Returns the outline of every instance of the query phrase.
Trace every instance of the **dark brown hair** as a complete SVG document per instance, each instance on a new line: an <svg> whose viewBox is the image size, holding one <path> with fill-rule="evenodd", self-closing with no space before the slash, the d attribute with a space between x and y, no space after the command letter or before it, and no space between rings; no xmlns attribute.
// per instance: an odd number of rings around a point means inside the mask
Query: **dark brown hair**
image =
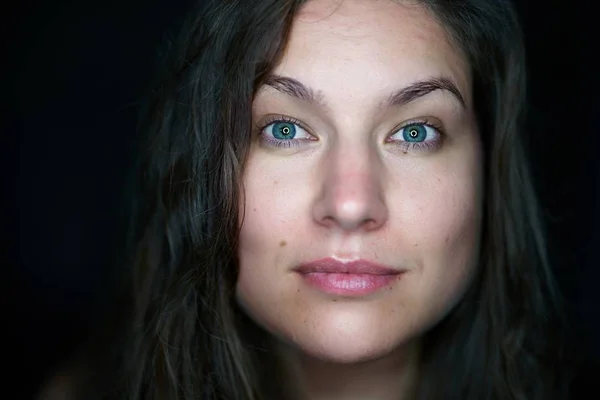
<svg viewBox="0 0 600 400"><path fill-rule="evenodd" d="M112 389L101 396L135 400L182 399L274 399L277 388L264 379L268 367L264 363L266 352L260 344L261 332L238 311L234 297L237 274L236 246L239 223L240 180L250 141L252 96L282 56L295 13L304 1L297 0L212 1L193 14L172 47L160 81L145 110L134 200L130 247L133 278L123 278L120 314L108 352L114 379L109 380ZM419 0L444 27L450 39L464 52L473 71L476 111L485 152L485 210L481 248L481 260L476 280L460 304L438 325L426 334L420 399L501 400L545 400L566 398L568 376L559 364L564 356L564 320L561 297L546 256L543 225L527 164L522 126L525 97L525 56L519 22L508 0Z"/></svg>

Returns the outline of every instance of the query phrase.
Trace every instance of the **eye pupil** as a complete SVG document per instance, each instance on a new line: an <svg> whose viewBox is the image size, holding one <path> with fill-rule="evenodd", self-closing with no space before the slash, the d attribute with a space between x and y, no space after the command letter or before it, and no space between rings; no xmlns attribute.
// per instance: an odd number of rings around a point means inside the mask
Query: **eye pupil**
<svg viewBox="0 0 600 400"><path fill-rule="evenodd" d="M421 142L425 140L427 136L427 131L424 125L412 125L404 129L403 137L405 141L414 142Z"/></svg>
<svg viewBox="0 0 600 400"><path fill-rule="evenodd" d="M278 139L290 139L294 137L296 133L294 124L281 122L273 124L273 136Z"/></svg>

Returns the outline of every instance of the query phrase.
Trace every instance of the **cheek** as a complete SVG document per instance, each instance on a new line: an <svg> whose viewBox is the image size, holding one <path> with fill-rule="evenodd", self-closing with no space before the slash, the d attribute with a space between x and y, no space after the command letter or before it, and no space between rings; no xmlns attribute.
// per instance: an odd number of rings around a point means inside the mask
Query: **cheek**
<svg viewBox="0 0 600 400"><path fill-rule="evenodd" d="M479 230L481 215L481 199L479 185L472 183L465 184L465 180L457 180L451 181L446 181L433 191L429 192L422 191L415 196L415 204L406 204L412 209L403 213L408 217L405 223L413 228L416 238L415 244L423 247L433 254L441 252L452 252L458 248L465 246L469 249L476 239L476 234Z"/></svg>
<svg viewBox="0 0 600 400"><path fill-rule="evenodd" d="M282 167L282 160L272 159L262 154L251 153L246 166L243 179L245 200L240 206L240 210L244 210L244 219L240 229L240 252L251 253L260 258L280 254L296 245L294 238L305 237L310 210L307 204L307 200L315 186L306 172L310 168L300 162L290 166L289 162Z"/></svg>
<svg viewBox="0 0 600 400"><path fill-rule="evenodd" d="M475 140L470 140L468 146L463 144L460 151L454 151L421 169L404 172L395 184L396 192L391 196L402 200L395 203L397 208L391 213L399 219L395 224L405 238L413 237L413 245L419 247L423 256L441 258L446 254L451 261L460 252L475 253L480 229L483 198L483 178L481 170L482 161L480 149Z"/></svg>
<svg viewBox="0 0 600 400"><path fill-rule="evenodd" d="M418 277L411 298L422 307L430 308L431 314L442 317L457 304L472 281L478 264L482 214L482 178L475 167L456 172L453 176L448 174L429 180L429 189L424 189L423 183L405 189L413 194L397 209L397 215L404 215L403 221L398 221L397 227L405 238L411 238L407 242L410 246L418 266L416 272Z"/></svg>
<svg viewBox="0 0 600 400"><path fill-rule="evenodd" d="M245 171L244 186L244 200L240 206L240 210L244 210L239 239L238 248L239 272L236 291L238 301L247 314L264 327L271 331L270 321L284 319L286 314L280 307L282 300L291 296L296 289L288 286L286 281L281 278L285 271L286 266L284 257L296 243L294 239L298 237L299 224L297 220L300 209L298 188L290 186L283 175L249 160Z"/></svg>
<svg viewBox="0 0 600 400"><path fill-rule="evenodd" d="M247 175L253 177L245 180L245 204L240 204L240 210L244 210L243 220L240 229L240 238L239 251L245 253L252 253L254 257L263 257L279 253L287 247L292 239L290 235L298 224L294 222L302 211L299 201L302 194L299 190L282 181L281 178L272 173L263 173L249 169Z"/></svg>

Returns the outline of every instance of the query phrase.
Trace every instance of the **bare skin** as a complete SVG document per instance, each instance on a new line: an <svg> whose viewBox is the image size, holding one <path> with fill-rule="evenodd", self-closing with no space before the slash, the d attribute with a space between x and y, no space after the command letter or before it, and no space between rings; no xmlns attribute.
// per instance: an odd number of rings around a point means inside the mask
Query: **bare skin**
<svg viewBox="0 0 600 400"><path fill-rule="evenodd" d="M245 312L273 336L288 374L290 392L298 399L412 399L418 375L420 338L455 307L472 281L478 254L482 198L482 152L473 109L470 69L460 50L451 44L438 22L419 5L389 1L326 0L307 2L296 17L286 53L275 71L275 82L260 89L253 103L253 118L257 129L244 175L245 205L239 248L240 272L236 295ZM367 260L405 271L401 278L373 294L355 297L334 296L314 289L293 269L300 264L327 257L343 260ZM435 86L436 90L421 90L418 96L392 95L418 82L430 82L420 88ZM309 88L314 96L294 96L281 81Z"/></svg>

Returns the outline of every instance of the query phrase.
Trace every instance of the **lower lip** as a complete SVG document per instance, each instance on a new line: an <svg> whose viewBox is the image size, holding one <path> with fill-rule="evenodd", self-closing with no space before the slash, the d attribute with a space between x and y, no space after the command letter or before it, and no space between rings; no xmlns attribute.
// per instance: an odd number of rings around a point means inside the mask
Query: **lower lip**
<svg viewBox="0 0 600 400"><path fill-rule="evenodd" d="M311 273L302 274L302 276L307 283L317 289L326 293L345 296L364 296L375 292L387 286L398 280L401 274L380 275L366 274L330 273L315 272Z"/></svg>

